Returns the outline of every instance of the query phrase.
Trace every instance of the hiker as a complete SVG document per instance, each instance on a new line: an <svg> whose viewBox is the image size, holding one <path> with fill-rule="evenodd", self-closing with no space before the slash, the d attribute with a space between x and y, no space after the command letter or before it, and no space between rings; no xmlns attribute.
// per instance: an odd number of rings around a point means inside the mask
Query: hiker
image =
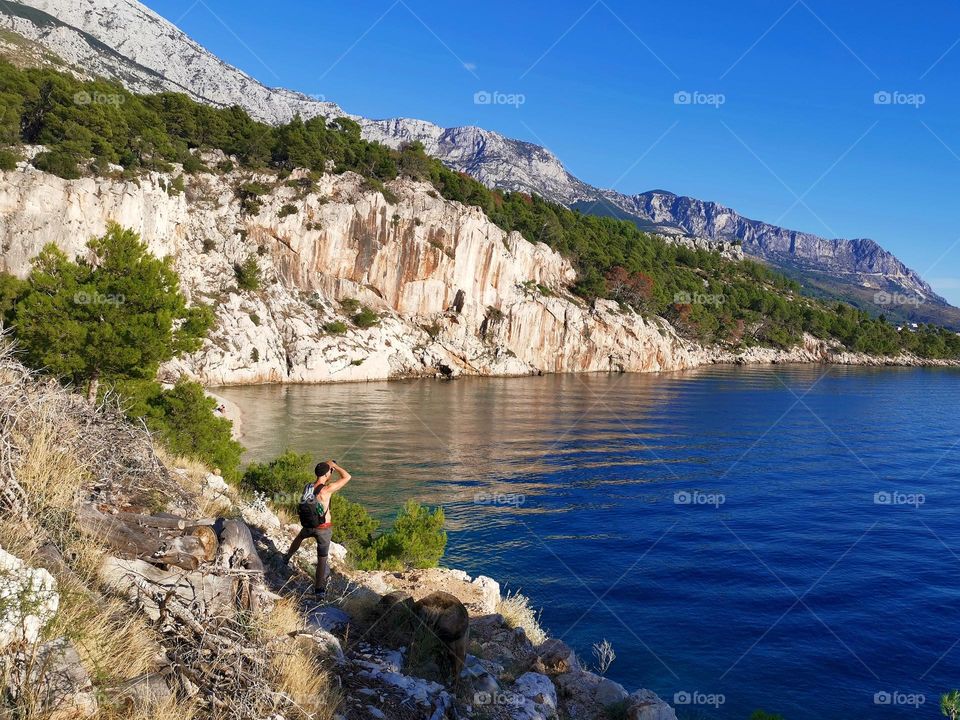
<svg viewBox="0 0 960 720"><path fill-rule="evenodd" d="M304 539L312 536L317 542L317 560L314 591L321 598L324 594L329 570L327 561L332 534L332 526L330 506L332 495L346 485L352 477L350 473L341 467L333 460L317 463L315 470L316 481L306 484L297 509L302 528L282 560L286 565L298 550ZM338 472L338 480L330 482L333 471Z"/></svg>

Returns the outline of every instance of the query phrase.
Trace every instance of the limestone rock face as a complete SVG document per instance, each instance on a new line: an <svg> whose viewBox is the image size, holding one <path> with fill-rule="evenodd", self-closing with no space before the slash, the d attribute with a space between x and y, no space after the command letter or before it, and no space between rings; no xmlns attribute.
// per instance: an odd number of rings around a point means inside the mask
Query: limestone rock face
<svg viewBox="0 0 960 720"><path fill-rule="evenodd" d="M693 367L697 353L664 321L622 312L615 304L600 301L590 308L566 291L576 276L569 262L543 244L531 244L518 233L507 233L489 221L480 209L440 199L429 185L406 180L391 182L394 204L354 174L323 175L308 194L293 186L300 177L296 172L287 183L243 173L186 176L186 193L167 192L174 175L153 174L135 181L90 178L68 181L23 166L0 177L0 268L22 276L43 246L53 242L69 256L85 255L87 240L104 233L111 221L136 230L156 256L171 257L188 298L213 305L217 326L201 350L166 367L170 378L183 372L209 385L275 382L332 382L443 375L509 375L577 371L658 371ZM235 188L252 178L271 186L255 216L242 212ZM261 274L261 287L254 291L239 291L234 266L255 258ZM364 329L351 320L363 305L380 315L378 323ZM280 214L288 204L297 212Z"/></svg>

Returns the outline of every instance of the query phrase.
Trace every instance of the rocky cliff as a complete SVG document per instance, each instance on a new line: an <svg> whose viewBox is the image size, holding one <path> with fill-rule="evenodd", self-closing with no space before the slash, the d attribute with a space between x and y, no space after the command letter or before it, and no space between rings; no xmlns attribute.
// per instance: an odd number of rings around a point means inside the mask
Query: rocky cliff
<svg viewBox="0 0 960 720"><path fill-rule="evenodd" d="M153 174L134 181L111 179L64 180L24 166L0 176L0 268L24 276L31 260L47 242L56 244L70 256L83 255L88 239L103 233L111 220L138 232L155 255L171 256L189 298L214 305L217 326L202 350L167 367L169 373L184 371L208 384L344 381L459 374L504 375L575 371L653 371L689 368L701 362L699 351L683 341L665 321L622 312L614 303L599 302L591 308L566 292L575 274L568 262L543 244L532 245L516 233L506 234L476 208L440 199L430 186L399 179L388 186L398 200L392 203L353 174L322 176L308 193L301 190L297 173L282 184L274 177L242 174L186 176L185 193L173 190L173 177ZM273 188L260 198L255 215L244 212L235 188L256 178ZM238 290L235 268L252 257L259 267L262 286L256 290ZM364 328L351 321L363 305L380 315L378 324Z"/></svg>

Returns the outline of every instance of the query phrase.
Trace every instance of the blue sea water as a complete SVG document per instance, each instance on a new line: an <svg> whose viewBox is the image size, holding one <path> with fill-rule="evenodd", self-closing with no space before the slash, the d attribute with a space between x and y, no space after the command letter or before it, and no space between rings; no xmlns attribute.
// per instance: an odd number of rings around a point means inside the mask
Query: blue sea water
<svg viewBox="0 0 960 720"><path fill-rule="evenodd" d="M745 368L720 367L667 375L594 375L311 386L225 388L222 394L242 407L250 458L267 458L289 446L321 459L332 456L356 474L346 493L386 518L406 497L444 506L450 538L444 564L493 577L543 607L542 624L590 662L592 643L607 638L618 655L606 674L630 689L648 687L676 706L679 718L742 719L759 707L793 720L939 717L939 694L960 684L960 373L955 370L781 366Z"/></svg>

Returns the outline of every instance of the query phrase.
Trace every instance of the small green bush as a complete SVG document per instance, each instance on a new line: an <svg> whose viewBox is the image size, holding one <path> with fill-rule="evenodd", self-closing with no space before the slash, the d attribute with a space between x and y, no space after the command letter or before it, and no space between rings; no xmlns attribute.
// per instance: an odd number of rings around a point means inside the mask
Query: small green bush
<svg viewBox="0 0 960 720"><path fill-rule="evenodd" d="M209 253L213 251L216 247L216 242L209 238L207 238L202 241L202 248L204 253Z"/></svg>
<svg viewBox="0 0 960 720"><path fill-rule="evenodd" d="M11 151L4 149L0 149L0 170L8 171L15 170L19 159L18 155Z"/></svg>
<svg viewBox="0 0 960 720"><path fill-rule="evenodd" d="M261 286L261 277L259 265L255 257L250 256L242 263L238 263L234 265L234 270L238 286L241 290L254 291L258 290Z"/></svg>
<svg viewBox="0 0 960 720"><path fill-rule="evenodd" d="M359 328L364 329L372 327L378 324L381 321L379 315L367 307L365 305L359 313L352 316L353 323Z"/></svg>
<svg viewBox="0 0 960 720"><path fill-rule="evenodd" d="M340 304L342 309L345 313L350 314L356 313L361 307L359 301L353 298L346 298L342 300L341 299Z"/></svg>
<svg viewBox="0 0 960 720"><path fill-rule="evenodd" d="M285 204L278 212L278 218L282 219L291 215L297 214L298 210L296 206L292 204Z"/></svg>
<svg viewBox="0 0 960 720"><path fill-rule="evenodd" d="M172 196L176 196L182 194L185 190L185 183L183 175L179 175L171 181L167 187L167 193Z"/></svg>
<svg viewBox="0 0 960 720"><path fill-rule="evenodd" d="M448 535L443 529L445 518L442 507L432 511L411 500L406 503L398 515L392 530L377 538L375 542L376 552L380 566L386 569L401 569L405 567L423 568L436 566L444 553Z"/></svg>
<svg viewBox="0 0 960 720"><path fill-rule="evenodd" d="M340 335L346 333L348 329L347 325L341 321L333 321L323 325L324 331L332 335Z"/></svg>
<svg viewBox="0 0 960 720"><path fill-rule="evenodd" d="M247 489L265 495L278 506L295 509L300 490L313 477L307 469L310 461L309 456L297 453L289 449L268 463L252 463L245 469L240 483Z"/></svg>

